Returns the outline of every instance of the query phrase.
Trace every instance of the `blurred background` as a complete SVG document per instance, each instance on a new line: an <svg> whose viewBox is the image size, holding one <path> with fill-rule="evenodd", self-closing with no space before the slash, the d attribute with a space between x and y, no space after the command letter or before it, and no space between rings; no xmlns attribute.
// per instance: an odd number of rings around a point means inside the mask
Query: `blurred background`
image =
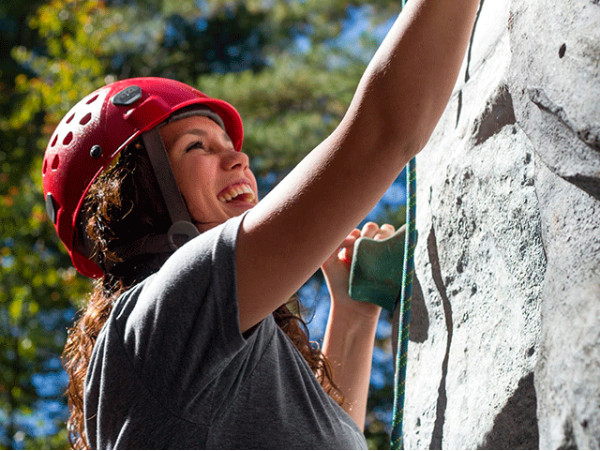
<svg viewBox="0 0 600 451"><path fill-rule="evenodd" d="M263 197L298 161L334 129L345 112L364 68L400 10L400 1L382 0L137 0L1 0L0 15L0 447L7 449L68 449L65 422L68 414L64 392L67 381L60 358L66 335L90 289L90 281L76 273L46 216L41 188L41 160L50 134L63 116L80 98L106 83L133 76L158 76L178 79L233 104L240 111L245 127L244 150L250 155ZM378 328L366 431L370 448L388 448L389 423L391 418L393 373L390 315L384 311ZM319 272L299 291L313 341L322 339L329 306L328 294ZM402 173L367 219L400 225L404 222L405 180Z"/></svg>

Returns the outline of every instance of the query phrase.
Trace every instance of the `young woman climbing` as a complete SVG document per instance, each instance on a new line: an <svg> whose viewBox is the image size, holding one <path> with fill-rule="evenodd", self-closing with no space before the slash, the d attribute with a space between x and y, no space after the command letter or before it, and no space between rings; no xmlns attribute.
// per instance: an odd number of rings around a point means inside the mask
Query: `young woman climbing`
<svg viewBox="0 0 600 451"><path fill-rule="evenodd" d="M85 275L99 279L86 308L70 333L63 358L69 375L70 437L75 448L365 448L363 431L374 334L380 308L348 298L348 257L358 235L385 239L394 229L369 223L360 231L353 228L371 209L407 163L425 145L450 96L466 47L479 0L411 0L392 28L366 70L345 117L335 131L313 151L266 197L258 203L256 182L242 148L243 132L241 118L232 106L176 81L153 78L127 79L101 88L80 101L63 119L52 136L44 158L43 181L48 213L76 268ZM304 326L290 298L321 265L333 299L322 350L310 346Z"/></svg>

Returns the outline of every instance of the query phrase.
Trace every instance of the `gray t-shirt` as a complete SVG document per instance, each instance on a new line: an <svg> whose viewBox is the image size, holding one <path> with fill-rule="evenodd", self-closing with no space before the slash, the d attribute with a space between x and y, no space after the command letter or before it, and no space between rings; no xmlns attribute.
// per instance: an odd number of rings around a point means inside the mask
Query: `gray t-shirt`
<svg viewBox="0 0 600 451"><path fill-rule="evenodd" d="M239 330L235 274L235 249L237 233L242 217L237 217L197 237L175 252L158 271L123 294L118 300L95 345L86 378L84 399L87 437L92 448L183 449L347 449L366 448L365 438L353 420L325 393L302 356L270 315L245 338Z"/></svg>

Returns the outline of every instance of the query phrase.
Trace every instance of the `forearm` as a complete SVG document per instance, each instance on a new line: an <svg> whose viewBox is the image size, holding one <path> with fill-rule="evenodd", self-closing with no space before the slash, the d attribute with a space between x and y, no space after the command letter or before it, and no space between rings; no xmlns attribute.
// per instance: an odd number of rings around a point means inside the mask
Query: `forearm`
<svg viewBox="0 0 600 451"><path fill-rule="evenodd" d="M411 154L416 154L426 143L445 108L456 81L470 37L479 0L410 0L372 59L362 78L346 119L352 122L367 117L380 126L385 140L398 140L400 145L408 147Z"/></svg>
<svg viewBox="0 0 600 451"><path fill-rule="evenodd" d="M364 427L372 361L373 349L378 316L361 317L349 309L338 308L332 303L323 345L323 352L327 357L333 369L333 379L344 396L343 408L355 421L362 431Z"/></svg>

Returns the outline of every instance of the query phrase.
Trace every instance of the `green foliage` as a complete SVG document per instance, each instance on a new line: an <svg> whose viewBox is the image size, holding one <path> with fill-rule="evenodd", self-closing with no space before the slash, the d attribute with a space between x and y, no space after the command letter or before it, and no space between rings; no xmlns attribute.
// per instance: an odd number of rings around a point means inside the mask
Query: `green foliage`
<svg viewBox="0 0 600 451"><path fill-rule="evenodd" d="M305 61L282 56L274 59L274 65L257 73L250 71L220 75L209 75L198 78L197 86L215 96L226 99L237 107L245 121L245 150L253 158L253 168L258 175L264 175L271 171L280 172L292 167L309 151L321 142L338 124L348 105L362 71L362 64L355 64L342 69L327 70L324 62L310 65Z"/></svg>
<svg viewBox="0 0 600 451"><path fill-rule="evenodd" d="M0 204L0 448L66 448L64 383L46 382L62 374L58 360L76 309L82 305L91 286L75 272L46 215L41 188L41 161L48 138L60 119L76 101L101 85L121 78L150 75L174 78L196 86L210 95L228 100L240 110L246 126L245 150L253 157L253 168L259 176L281 176L333 130L344 114L368 58L376 47L371 35L350 43L337 40L350 8L367 6L374 24L381 23L398 10L397 2L386 0L289 1L285 0L128 0L35 0L0 2ZM388 446L381 418L370 416L367 433L371 448ZM64 408L54 418L55 428L49 427L39 415L41 402L58 402ZM370 403L376 412L392 402L389 387L372 391Z"/></svg>
<svg viewBox="0 0 600 451"><path fill-rule="evenodd" d="M58 361L66 336L66 329L74 314L73 301L82 299L86 290L84 282L76 276L74 270L57 246L54 231L47 221L40 198L38 185L34 181L37 177L25 178L19 187L13 185L2 199L0 210L0 235L3 239L0 243L1 286L0 293L0 364L2 368L0 375L0 410L7 415L4 434L0 435L0 444L11 447L13 436L28 438L30 431L23 431L23 423L34 419L34 412L40 402L56 400L63 403L62 392L54 390L41 395L32 383L32 376L37 375L54 376L60 372Z"/></svg>
<svg viewBox="0 0 600 451"><path fill-rule="evenodd" d="M111 24L107 23L102 6L96 2L79 1L45 3L26 23L39 34L27 46L15 45L11 53L13 63L21 66L24 70L11 80L3 77L3 84L11 86L10 102L1 105L7 112L0 121L2 148L0 152L0 242L1 250L0 331L2 371L0 375L0 411L7 416L4 430L0 431L0 443L6 447L39 446L46 444L58 447L67 447L62 417L56 425L58 435L42 436L36 434L36 410L42 401L57 401L65 405L61 387L54 391L33 385L34 376L54 377L61 373L58 360L77 304L83 300L88 289L88 282L76 274L46 217L41 187L41 160L47 139L54 126L78 98L104 82L107 64L98 45L111 30Z"/></svg>

